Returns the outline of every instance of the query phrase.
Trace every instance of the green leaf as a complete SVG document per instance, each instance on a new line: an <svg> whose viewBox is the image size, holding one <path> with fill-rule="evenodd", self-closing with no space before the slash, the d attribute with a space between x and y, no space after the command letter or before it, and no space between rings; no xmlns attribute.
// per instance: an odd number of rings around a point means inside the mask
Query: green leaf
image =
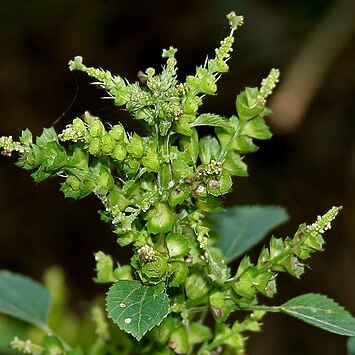
<svg viewBox="0 0 355 355"><path fill-rule="evenodd" d="M355 336L355 318L341 306L332 300L323 295L310 293L296 297L283 304L279 308L282 312L292 316L321 329L341 335L350 336Z"/></svg>
<svg viewBox="0 0 355 355"><path fill-rule="evenodd" d="M220 146L216 138L209 138L205 137L200 140L199 145L199 155L202 163L207 164L211 162L211 159L216 159L220 151Z"/></svg>
<svg viewBox="0 0 355 355"><path fill-rule="evenodd" d="M222 250L228 263L235 259L263 239L270 230L289 219L287 213L283 208L275 206L236 206L223 213L213 213L208 216L214 224L212 228L216 233L220 237L217 242L217 246Z"/></svg>
<svg viewBox="0 0 355 355"><path fill-rule="evenodd" d="M119 327L119 328L132 335L139 341L147 331L160 324L168 313L169 307L169 300L167 295L164 290L163 282L155 286L143 286L139 281L125 280L118 280L109 290L106 299L106 308L109 316Z"/></svg>
<svg viewBox="0 0 355 355"><path fill-rule="evenodd" d="M26 129L21 132L21 137L20 135L19 140L23 145L30 146L28 145L32 144L33 139L32 134L28 129Z"/></svg>
<svg viewBox="0 0 355 355"><path fill-rule="evenodd" d="M195 164L197 160L199 152L199 141L198 134L195 128L192 128L191 131L192 132L191 136L181 136L179 140L180 147L182 151L187 152L191 158L193 163Z"/></svg>
<svg viewBox="0 0 355 355"><path fill-rule="evenodd" d="M261 140L270 139L272 135L270 131L263 118L261 117L257 117L253 119L248 121L247 121L243 127L241 134L243 135Z"/></svg>
<svg viewBox="0 0 355 355"><path fill-rule="evenodd" d="M56 133L53 127L49 127L51 128L44 128L42 132L41 136L37 137L36 140L36 144L41 148L45 149L47 143L52 142L58 142L58 138Z"/></svg>
<svg viewBox="0 0 355 355"><path fill-rule="evenodd" d="M224 259L224 257L221 252L218 248L208 247L207 252L208 250L208 269L209 273L208 275L211 279L211 280L216 282L222 285L225 283L230 276L230 270L226 265Z"/></svg>
<svg viewBox="0 0 355 355"><path fill-rule="evenodd" d="M236 105L237 111L241 121L246 121L252 119L260 114L263 108L263 107L258 104L258 98L259 92L258 88L253 88L247 87L242 93L238 95L236 101Z"/></svg>
<svg viewBox="0 0 355 355"><path fill-rule="evenodd" d="M350 338L349 339L347 345L348 351L348 355L355 355L355 336L354 336Z"/></svg>
<svg viewBox="0 0 355 355"><path fill-rule="evenodd" d="M196 120L192 123L191 122L191 126L195 127L198 126L205 126L224 127L228 127L229 125L227 120L222 118L221 116L214 114L210 114L206 113L198 116Z"/></svg>
<svg viewBox="0 0 355 355"><path fill-rule="evenodd" d="M248 172L246 163L244 163L239 154L236 153L232 151L228 151L225 160L223 167L229 171L232 175L241 176L246 177L244 176L248 176Z"/></svg>
<svg viewBox="0 0 355 355"><path fill-rule="evenodd" d="M0 312L29 323L43 329L47 327L46 322L51 301L49 293L38 283L28 278L21 275L2 270L0 273Z"/></svg>

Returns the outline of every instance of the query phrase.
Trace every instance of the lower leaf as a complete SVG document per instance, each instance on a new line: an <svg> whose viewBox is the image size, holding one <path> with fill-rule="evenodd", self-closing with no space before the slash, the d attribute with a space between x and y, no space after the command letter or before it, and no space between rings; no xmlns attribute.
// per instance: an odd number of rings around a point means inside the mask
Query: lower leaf
<svg viewBox="0 0 355 355"><path fill-rule="evenodd" d="M167 295L164 290L164 283L153 286L143 286L140 282L131 280L120 280L110 287L106 297L106 309L110 318L119 326L119 328L132 335L139 341L143 336L147 332L155 326L160 324L167 315L169 308L169 300Z"/></svg>
<svg viewBox="0 0 355 355"><path fill-rule="evenodd" d="M282 312L292 316L321 329L341 335L350 336L355 336L355 318L341 306L332 300L323 295L310 293L296 297L283 304L279 308Z"/></svg>

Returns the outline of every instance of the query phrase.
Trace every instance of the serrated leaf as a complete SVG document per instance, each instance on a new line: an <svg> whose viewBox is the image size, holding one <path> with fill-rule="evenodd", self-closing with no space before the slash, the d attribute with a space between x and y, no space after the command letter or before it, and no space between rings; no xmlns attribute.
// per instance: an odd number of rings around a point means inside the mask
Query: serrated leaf
<svg viewBox="0 0 355 355"><path fill-rule="evenodd" d="M257 117L253 119L248 121L247 121L243 127L242 131L242 135L262 140L269 139L271 138L272 134L269 129L269 128L262 117Z"/></svg>
<svg viewBox="0 0 355 355"><path fill-rule="evenodd" d="M58 142L58 138L56 133L53 127L49 127L51 128L44 128L42 132L41 136L37 137L36 139L36 143L40 148L44 148L45 149L47 143L52 142Z"/></svg>
<svg viewBox="0 0 355 355"><path fill-rule="evenodd" d="M4 271L0 271L0 313L2 313L29 323L42 329L47 327L46 323L51 301L49 293L38 283L24 276L3 270Z"/></svg>
<svg viewBox="0 0 355 355"><path fill-rule="evenodd" d="M244 253L253 246L262 240L270 230L289 219L287 213L283 208L275 206L237 206L226 210L224 213L213 213L208 216L214 224L212 228L219 237L216 246L222 250L228 263Z"/></svg>
<svg viewBox="0 0 355 355"><path fill-rule="evenodd" d="M19 137L19 141L24 145L30 146L29 145L33 143L32 142L33 139L32 134L28 129L26 129L21 132L21 136Z"/></svg>
<svg viewBox="0 0 355 355"><path fill-rule="evenodd" d="M248 173L247 166L243 161L240 156L240 155L232 151L228 151L225 160L223 167L229 171L232 175L243 176L248 176Z"/></svg>
<svg viewBox="0 0 355 355"><path fill-rule="evenodd" d="M222 118L221 116L214 114L210 114L206 113L198 116L196 120L192 123L191 124L192 127L200 126L204 126L223 127L228 127L229 125L227 120Z"/></svg>
<svg viewBox="0 0 355 355"><path fill-rule="evenodd" d="M355 318L341 306L331 299L323 295L310 293L296 297L283 304L279 308L282 312L292 316L321 329L341 335L350 336L355 336Z"/></svg>
<svg viewBox="0 0 355 355"><path fill-rule="evenodd" d="M106 308L109 316L119 327L119 328L132 335L139 341L147 331L160 324L168 313L169 307L169 300L167 295L164 290L164 283L153 286L143 286L139 281L125 280L118 280L109 290L106 299Z"/></svg>

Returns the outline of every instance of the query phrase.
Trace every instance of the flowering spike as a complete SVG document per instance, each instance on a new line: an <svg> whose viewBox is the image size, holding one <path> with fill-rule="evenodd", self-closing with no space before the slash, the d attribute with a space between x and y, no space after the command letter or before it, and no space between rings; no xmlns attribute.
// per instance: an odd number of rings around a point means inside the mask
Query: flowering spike
<svg viewBox="0 0 355 355"><path fill-rule="evenodd" d="M13 140L12 136L2 136L4 137L0 137L0 145L1 153L2 155L11 156L14 151L21 153L23 153L25 150L24 146L19 142L13 141Z"/></svg>
<svg viewBox="0 0 355 355"><path fill-rule="evenodd" d="M24 341L19 339L20 338L16 337L11 341L10 346L12 349L17 350L23 353L35 355L39 355L44 353L45 349L42 347L33 343L29 340Z"/></svg>
<svg viewBox="0 0 355 355"><path fill-rule="evenodd" d="M331 223L336 217L339 212L342 208L342 206L338 207L332 207L327 213L322 216L317 216L317 221L307 227L306 232L312 235L319 234L323 234L327 229L328 231L331 227Z"/></svg>
<svg viewBox="0 0 355 355"><path fill-rule="evenodd" d="M270 96L279 80L280 73L278 69L276 69L272 68L267 78L263 79L261 85L258 97L258 100L261 105L265 105L266 101L266 99Z"/></svg>

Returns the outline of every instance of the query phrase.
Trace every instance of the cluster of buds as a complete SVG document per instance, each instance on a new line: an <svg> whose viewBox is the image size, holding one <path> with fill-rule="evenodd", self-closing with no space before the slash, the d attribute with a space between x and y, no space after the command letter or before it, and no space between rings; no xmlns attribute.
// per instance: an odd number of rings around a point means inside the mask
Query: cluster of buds
<svg viewBox="0 0 355 355"><path fill-rule="evenodd" d="M0 137L0 145L1 153L2 155L11 156L13 151L17 152L22 153L24 152L24 148L22 144L19 142L13 141L13 140L12 136L4 136Z"/></svg>

